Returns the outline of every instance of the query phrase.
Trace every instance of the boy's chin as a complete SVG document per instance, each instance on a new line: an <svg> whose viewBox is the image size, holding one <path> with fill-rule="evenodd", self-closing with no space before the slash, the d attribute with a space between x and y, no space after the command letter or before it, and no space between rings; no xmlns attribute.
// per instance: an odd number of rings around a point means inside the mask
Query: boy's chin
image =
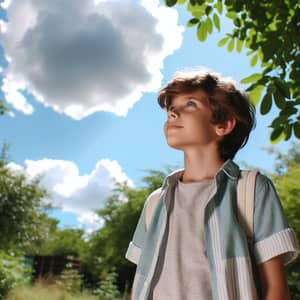
<svg viewBox="0 0 300 300"><path fill-rule="evenodd" d="M166 143L170 146L168 147L170 147L177 150L183 150L183 145L169 142Z"/></svg>

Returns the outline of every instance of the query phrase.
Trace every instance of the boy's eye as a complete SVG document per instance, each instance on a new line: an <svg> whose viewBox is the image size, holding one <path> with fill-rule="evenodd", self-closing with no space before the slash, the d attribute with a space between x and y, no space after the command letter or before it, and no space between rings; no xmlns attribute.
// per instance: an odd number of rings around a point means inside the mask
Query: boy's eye
<svg viewBox="0 0 300 300"><path fill-rule="evenodd" d="M193 101L188 101L187 104L187 106L194 106L197 104Z"/></svg>

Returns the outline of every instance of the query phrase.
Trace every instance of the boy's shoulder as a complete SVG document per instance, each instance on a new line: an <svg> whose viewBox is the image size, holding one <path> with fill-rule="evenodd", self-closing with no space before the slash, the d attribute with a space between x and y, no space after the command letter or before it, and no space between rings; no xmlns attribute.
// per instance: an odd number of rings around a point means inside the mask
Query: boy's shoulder
<svg viewBox="0 0 300 300"><path fill-rule="evenodd" d="M151 202L157 198L159 198L160 195L162 190L162 187L160 187L150 193L146 200L145 204L146 206L150 203L148 202Z"/></svg>

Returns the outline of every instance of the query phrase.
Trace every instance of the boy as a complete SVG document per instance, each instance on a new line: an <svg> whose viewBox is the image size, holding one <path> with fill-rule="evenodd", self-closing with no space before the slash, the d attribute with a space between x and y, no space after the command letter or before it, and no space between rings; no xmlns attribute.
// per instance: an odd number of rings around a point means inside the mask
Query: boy
<svg viewBox="0 0 300 300"><path fill-rule="evenodd" d="M288 227L287 221L272 183L268 178L260 174L256 176L253 240L249 246L245 233L237 219L236 191L240 170L232 160L238 150L245 145L255 122L255 112L246 95L236 89L232 83L223 79L216 74L197 71L178 74L159 93L158 102L167 112L167 120L164 126L164 131L168 145L184 152L184 169L178 170L168 175L160 189L152 193L146 201L133 238L125 257L137 265L133 288L133 300L151 299L158 300L207 300L212 299L243 300L265 299L279 300L291 299L283 266L298 255L298 244L294 231ZM146 225L147 205L159 193L159 199L148 227Z"/></svg>

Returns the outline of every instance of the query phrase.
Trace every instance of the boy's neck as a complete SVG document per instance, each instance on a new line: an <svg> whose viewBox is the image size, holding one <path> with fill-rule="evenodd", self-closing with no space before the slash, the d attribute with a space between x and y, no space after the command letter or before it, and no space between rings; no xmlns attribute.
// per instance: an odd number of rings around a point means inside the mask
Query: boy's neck
<svg viewBox="0 0 300 300"><path fill-rule="evenodd" d="M223 164L224 162L220 157L218 151L205 151L208 153L203 153L203 151L193 149L189 151L184 151L184 172L181 181L184 183L188 183L206 181L212 180Z"/></svg>

